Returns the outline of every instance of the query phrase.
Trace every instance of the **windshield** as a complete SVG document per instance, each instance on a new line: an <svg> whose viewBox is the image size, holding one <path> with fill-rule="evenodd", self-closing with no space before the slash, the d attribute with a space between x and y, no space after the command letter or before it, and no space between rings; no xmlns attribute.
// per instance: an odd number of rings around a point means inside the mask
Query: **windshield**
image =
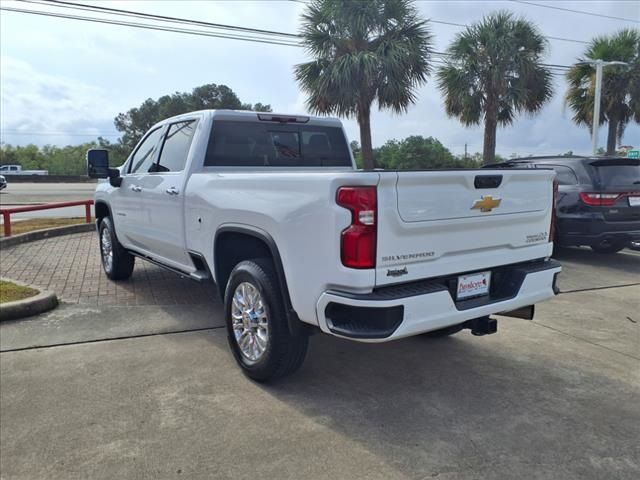
<svg viewBox="0 0 640 480"><path fill-rule="evenodd" d="M342 129L338 127L326 127L309 125L219 121L214 123L205 161L205 166L276 166L280 167L319 166L340 166L347 167L352 165L347 144Z"/></svg>
<svg viewBox="0 0 640 480"><path fill-rule="evenodd" d="M621 186L640 185L640 161L632 160L623 160L619 161L612 161L606 164L605 161L593 162L591 165L595 173L596 179L598 184L603 187L612 186Z"/></svg>

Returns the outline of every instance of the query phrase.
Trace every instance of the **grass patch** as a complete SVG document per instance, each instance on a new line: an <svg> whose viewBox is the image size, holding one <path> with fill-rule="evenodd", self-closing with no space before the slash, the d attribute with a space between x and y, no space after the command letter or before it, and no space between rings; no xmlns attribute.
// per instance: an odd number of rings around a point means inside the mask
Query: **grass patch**
<svg viewBox="0 0 640 480"><path fill-rule="evenodd" d="M20 300L31 297L36 295L40 292L32 288L21 286L8 281L0 280L0 304L13 301Z"/></svg>
<svg viewBox="0 0 640 480"><path fill-rule="evenodd" d="M72 218L36 218L12 222L11 227L12 231L12 235L26 233L31 231L65 226L86 223L85 217L74 217ZM4 232L3 228L0 228L0 237L4 236Z"/></svg>

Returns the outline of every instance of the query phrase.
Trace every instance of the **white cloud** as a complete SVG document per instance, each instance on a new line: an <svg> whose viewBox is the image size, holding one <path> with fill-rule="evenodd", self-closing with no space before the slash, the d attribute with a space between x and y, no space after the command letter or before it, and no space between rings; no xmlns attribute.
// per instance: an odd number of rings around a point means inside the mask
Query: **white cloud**
<svg viewBox="0 0 640 480"><path fill-rule="evenodd" d="M0 59L0 71L2 71L2 88L0 94L2 113L0 125L3 132L3 142L5 138L18 137L24 144L31 141L42 143L39 132L56 132L47 139L46 143L73 143L79 139L73 136L59 135L59 132L71 132L81 135L103 133L97 127L104 124L108 117L103 113L109 111L112 101L108 91L98 86L87 84L70 77L47 74L37 70L24 61L3 55Z"/></svg>
<svg viewBox="0 0 640 480"><path fill-rule="evenodd" d="M226 84L236 92L242 101L269 103L280 112L304 113L306 97L298 88L293 75L293 66L306 60L305 51L299 48L184 35L4 12L0 18L0 51L3 61L0 77L0 91L2 99L2 130L35 129L39 131L112 132L114 115L140 104L144 99L178 91L186 91L206 83ZM297 32L304 5L297 2L274 1L166 1L162 2L132 1L118 4L118 8L280 31ZM497 9L509 9L532 20L548 35L586 40L632 24L553 10L513 2L432 1L416 3L425 18L468 24ZM415 135L434 136L457 153L462 153L466 142L470 152L482 150L482 127L464 128L457 120L447 118L433 78L420 89L418 103L405 115L394 115L388 112L373 112L372 123L374 145L379 145L388 139ZM554 98L538 116L517 118L513 126L498 130L498 153L556 153L570 150L588 152L590 145L588 130L572 124L570 112L563 109L564 82L560 77ZM640 3L628 1L591 2L565 1L563 7L631 18L640 18ZM584 50L584 44L552 40L547 62L569 65ZM42 136L19 136L2 133L3 142L70 143L82 141L87 137ZM443 50L460 28L432 23L437 50ZM625 135L624 144L640 144L640 127L630 124ZM359 139L358 125L352 118L344 123L351 139ZM3 6L52 10L56 8L3 1ZM113 2L94 2L98 5L114 7ZM606 129L602 129L600 144L604 143ZM83 11L82 15L97 15Z"/></svg>

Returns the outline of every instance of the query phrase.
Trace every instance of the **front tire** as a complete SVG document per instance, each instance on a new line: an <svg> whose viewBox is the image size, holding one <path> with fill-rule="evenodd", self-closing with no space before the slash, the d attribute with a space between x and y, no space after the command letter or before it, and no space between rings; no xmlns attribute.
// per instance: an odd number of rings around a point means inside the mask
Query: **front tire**
<svg viewBox="0 0 640 480"><path fill-rule="evenodd" d="M308 335L304 333L292 334L289 329L280 287L272 261L268 259L254 259L241 262L232 270L225 292L225 317L230 348L237 362L247 376L259 382L267 382L293 373L303 364L308 345Z"/></svg>
<svg viewBox="0 0 640 480"><path fill-rule="evenodd" d="M100 250L103 269L108 278L115 281L129 279L133 271L135 263L135 257L125 250L117 240L111 219L106 217L100 221L99 236Z"/></svg>

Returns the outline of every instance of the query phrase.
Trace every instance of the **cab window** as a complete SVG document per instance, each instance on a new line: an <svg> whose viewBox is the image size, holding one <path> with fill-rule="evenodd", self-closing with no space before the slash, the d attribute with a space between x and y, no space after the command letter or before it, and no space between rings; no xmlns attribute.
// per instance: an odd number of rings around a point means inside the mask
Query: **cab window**
<svg viewBox="0 0 640 480"><path fill-rule="evenodd" d="M149 173L152 169L155 160L157 151L159 146L159 142L162 136L163 128L160 127L148 134L132 156L130 169L129 173Z"/></svg>

